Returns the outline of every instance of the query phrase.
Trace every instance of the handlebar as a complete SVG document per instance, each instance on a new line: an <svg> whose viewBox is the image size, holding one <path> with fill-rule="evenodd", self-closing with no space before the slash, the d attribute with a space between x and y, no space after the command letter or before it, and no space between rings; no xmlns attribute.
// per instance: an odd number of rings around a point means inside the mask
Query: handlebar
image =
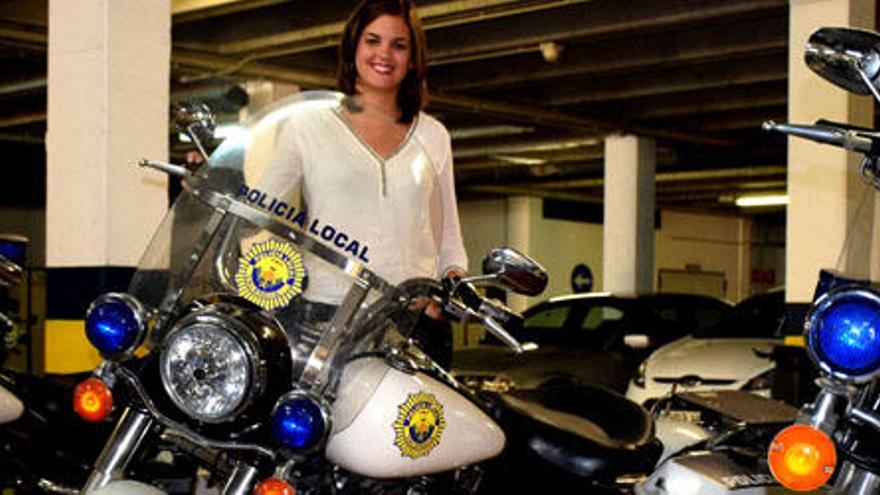
<svg viewBox="0 0 880 495"><path fill-rule="evenodd" d="M773 121L765 121L762 126L764 131L777 132L803 138L822 143L829 144L853 151L859 152L873 158L880 156L880 133L844 124L822 120L815 125L779 124Z"/></svg>
<svg viewBox="0 0 880 495"><path fill-rule="evenodd" d="M522 317L513 311L499 303L490 300L480 295L471 283L464 281L454 281L447 279L443 281L445 294L443 307L444 313L459 321L463 321L469 318L474 318L480 321L488 331L514 350L518 354L523 352L523 347L503 326L522 326Z"/></svg>

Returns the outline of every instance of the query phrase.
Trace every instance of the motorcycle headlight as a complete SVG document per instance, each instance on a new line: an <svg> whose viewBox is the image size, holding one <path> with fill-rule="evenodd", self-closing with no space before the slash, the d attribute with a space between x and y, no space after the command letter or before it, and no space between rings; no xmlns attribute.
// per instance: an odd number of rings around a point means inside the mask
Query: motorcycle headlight
<svg viewBox="0 0 880 495"><path fill-rule="evenodd" d="M817 300L808 314L805 330L808 351L815 362L826 372L840 379L851 382L862 382L873 379L880 371L880 295L871 290L858 287L851 287L831 291Z"/></svg>
<svg viewBox="0 0 880 495"><path fill-rule="evenodd" d="M257 392L259 380L257 345L251 333L241 327L241 323L227 315L199 313L183 319L169 333L162 352L160 369L163 386L175 405L192 418L209 423L217 423L232 419L249 404L249 399Z"/></svg>

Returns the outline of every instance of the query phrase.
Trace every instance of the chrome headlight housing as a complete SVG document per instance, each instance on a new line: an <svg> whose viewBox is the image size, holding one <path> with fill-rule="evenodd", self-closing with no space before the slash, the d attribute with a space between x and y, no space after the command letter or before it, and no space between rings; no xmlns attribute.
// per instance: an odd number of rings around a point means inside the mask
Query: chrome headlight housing
<svg viewBox="0 0 880 495"><path fill-rule="evenodd" d="M160 371L163 387L174 404L187 415L197 420L210 423L218 423L232 420L250 404L251 400L261 389L265 381L265 373L260 364L258 342L246 324L227 313L208 307L191 314L179 321L169 332L164 344L160 359Z"/></svg>

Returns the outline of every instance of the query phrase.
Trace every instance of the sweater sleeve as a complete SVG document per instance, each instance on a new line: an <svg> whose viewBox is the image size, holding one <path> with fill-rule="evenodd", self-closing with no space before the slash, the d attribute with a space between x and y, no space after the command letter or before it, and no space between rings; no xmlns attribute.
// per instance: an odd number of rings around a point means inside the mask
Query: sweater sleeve
<svg viewBox="0 0 880 495"><path fill-rule="evenodd" d="M438 276L444 276L451 270L456 269L466 273L468 266L468 259L463 243L460 226L454 180L452 159L451 140L446 132L445 136L444 151L437 183L439 187L441 223L440 244L438 264L439 271Z"/></svg>
<svg viewBox="0 0 880 495"><path fill-rule="evenodd" d="M257 154L267 154L266 167L259 176L253 179L253 186L270 196L286 202L297 207L302 207L301 195L303 176L303 168L302 149L296 131L296 123L293 119L289 119L280 123L273 140L267 142L268 149L264 151L258 150Z"/></svg>

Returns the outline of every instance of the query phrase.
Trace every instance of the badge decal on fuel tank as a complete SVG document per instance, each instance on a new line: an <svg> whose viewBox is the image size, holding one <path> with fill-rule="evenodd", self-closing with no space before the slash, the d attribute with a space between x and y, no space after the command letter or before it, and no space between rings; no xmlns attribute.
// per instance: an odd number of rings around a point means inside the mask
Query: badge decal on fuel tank
<svg viewBox="0 0 880 495"><path fill-rule="evenodd" d="M440 443L441 436L446 426L443 414L443 407L434 395L422 391L409 395L406 401L398 407L398 417L392 425L396 433L395 444L400 451L402 456L415 459L419 457L426 456Z"/></svg>
<svg viewBox="0 0 880 495"><path fill-rule="evenodd" d="M238 270L235 278L241 296L263 308L269 310L286 306L295 297L303 292L303 282L306 272L302 256L288 244L274 240L268 240L254 245L240 260Z"/></svg>

